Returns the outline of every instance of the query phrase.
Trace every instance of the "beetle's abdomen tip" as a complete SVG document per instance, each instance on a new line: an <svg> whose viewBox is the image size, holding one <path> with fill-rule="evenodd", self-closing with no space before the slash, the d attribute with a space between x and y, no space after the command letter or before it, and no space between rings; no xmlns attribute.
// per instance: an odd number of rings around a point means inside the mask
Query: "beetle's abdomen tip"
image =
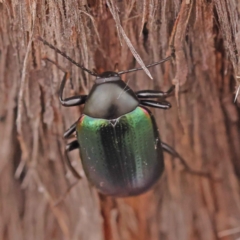
<svg viewBox="0 0 240 240"><path fill-rule="evenodd" d="M130 187L124 187L124 189L116 191L116 189L113 189L113 191L105 191L102 189L98 189L99 193L103 195L112 197L117 198L123 198L134 197L142 195L142 194L146 193L151 190L153 186L157 184L158 181L162 175L162 171L160 171L160 174L155 178L153 182L148 183L147 186L145 183L142 187L136 188L134 186Z"/></svg>

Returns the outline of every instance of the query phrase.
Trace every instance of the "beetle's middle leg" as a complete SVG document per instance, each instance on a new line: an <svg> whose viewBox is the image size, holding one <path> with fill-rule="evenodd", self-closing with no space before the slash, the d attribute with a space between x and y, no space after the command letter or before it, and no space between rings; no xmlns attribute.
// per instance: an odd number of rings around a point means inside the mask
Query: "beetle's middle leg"
<svg viewBox="0 0 240 240"><path fill-rule="evenodd" d="M64 132L63 137L65 138L69 138L76 130L76 126L78 121L77 121L73 124Z"/></svg>
<svg viewBox="0 0 240 240"><path fill-rule="evenodd" d="M161 143L162 147L164 151L165 151L174 157L178 158L185 168L187 172L191 173L192 174L201 176L209 178L213 178L212 177L210 174L210 173L202 171L193 170L180 155L181 154L179 154L171 147L167 144L162 142Z"/></svg>

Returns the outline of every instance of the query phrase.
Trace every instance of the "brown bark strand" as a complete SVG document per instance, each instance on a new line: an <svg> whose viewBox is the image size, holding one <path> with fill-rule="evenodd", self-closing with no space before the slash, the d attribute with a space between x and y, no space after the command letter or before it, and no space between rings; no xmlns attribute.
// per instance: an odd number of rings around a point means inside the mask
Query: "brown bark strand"
<svg viewBox="0 0 240 240"><path fill-rule="evenodd" d="M236 0L184 0L104 1L84 0L56 1L44 0L35 1L1 0L0 5L0 183L0 240L43 240L47 239L86 240L213 240L234 240L240 238L240 207L239 184L240 169L239 100L233 104L236 81L239 85L240 13L240 3ZM87 94L93 83L93 78L35 39L40 35L89 69L95 68L98 72L116 69L123 70L138 66L125 40L124 33L130 39L131 43L146 64L162 59L169 54L171 46L175 48L175 60L149 70L153 81L142 71L122 76L134 90L145 89L168 89L172 82L178 86L176 97L169 98L173 108L169 111L152 110L156 118L162 140L175 148L193 169L208 171L212 176L221 181L214 181L187 173L177 159L172 160L165 154L165 171L158 184L149 192L138 197L118 199L99 195L95 189L89 184L83 172L77 151L70 154L73 165L83 177L59 203L58 201L75 181L74 177L64 164L64 154L65 142L62 137L63 132L80 116L82 107L65 108L61 107L57 95L63 72L54 65L41 59L45 57L52 59L65 69L71 72L71 81L67 83L65 94L69 96L80 93ZM110 2L115 12L114 19L108 8ZM115 21L119 17L121 26Z"/></svg>

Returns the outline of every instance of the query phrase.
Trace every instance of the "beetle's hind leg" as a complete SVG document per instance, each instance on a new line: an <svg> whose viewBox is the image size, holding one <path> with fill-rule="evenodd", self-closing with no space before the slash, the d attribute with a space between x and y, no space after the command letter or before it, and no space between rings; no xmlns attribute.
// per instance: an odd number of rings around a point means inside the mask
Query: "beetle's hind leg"
<svg viewBox="0 0 240 240"><path fill-rule="evenodd" d="M172 95L173 92L175 88L174 84L173 86L171 86L169 90L165 92L161 91L149 90L144 90L136 92L137 97L141 99L148 98L164 98L164 99Z"/></svg>
<svg viewBox="0 0 240 240"><path fill-rule="evenodd" d="M185 168L185 170L191 174L197 175L209 178L212 178L210 174L211 173L200 171L199 171L191 169L184 159L171 147L168 144L161 142L162 147L164 151L165 151L174 157L178 158L182 164Z"/></svg>
<svg viewBox="0 0 240 240"><path fill-rule="evenodd" d="M79 144L77 140L75 140L66 145L65 154L66 163L69 168L74 176L78 179L81 179L81 176L79 174L71 164L71 162L69 158L68 153L69 152L76 149L79 149Z"/></svg>

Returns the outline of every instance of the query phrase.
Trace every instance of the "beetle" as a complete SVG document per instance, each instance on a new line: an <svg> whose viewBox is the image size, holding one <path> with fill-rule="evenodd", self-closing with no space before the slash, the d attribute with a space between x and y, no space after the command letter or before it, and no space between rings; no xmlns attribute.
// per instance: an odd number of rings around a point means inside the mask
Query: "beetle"
<svg viewBox="0 0 240 240"><path fill-rule="evenodd" d="M76 149L80 149L80 155L84 171L88 179L98 190L101 194L117 197L124 197L135 196L143 193L150 189L160 178L164 169L164 164L163 151L167 152L181 160L187 170L195 174L205 175L206 173L191 170L182 158L175 150L165 143L161 141L157 125L151 111L146 107L152 107L160 109L171 109L171 104L164 100L174 92L174 85L166 92L151 90L144 90L135 92L122 80L120 76L125 73L141 70L143 68L137 68L119 72L114 72L108 71L98 74L87 69L83 66L77 63L65 54L42 38L38 36L38 39L51 48L88 73L96 77L95 82L89 94L90 95L81 95L67 98L63 98L63 93L66 82L68 78L68 74L66 71L60 86L59 99L62 105L66 107L78 106L84 104L83 112L79 119L64 133L64 138L68 138L75 132L77 139L66 145L66 152ZM76 178L81 178L72 165L66 153L66 163ZM160 61L146 66L148 68L167 61L171 59L170 56ZM148 100L157 98L159 100Z"/></svg>

